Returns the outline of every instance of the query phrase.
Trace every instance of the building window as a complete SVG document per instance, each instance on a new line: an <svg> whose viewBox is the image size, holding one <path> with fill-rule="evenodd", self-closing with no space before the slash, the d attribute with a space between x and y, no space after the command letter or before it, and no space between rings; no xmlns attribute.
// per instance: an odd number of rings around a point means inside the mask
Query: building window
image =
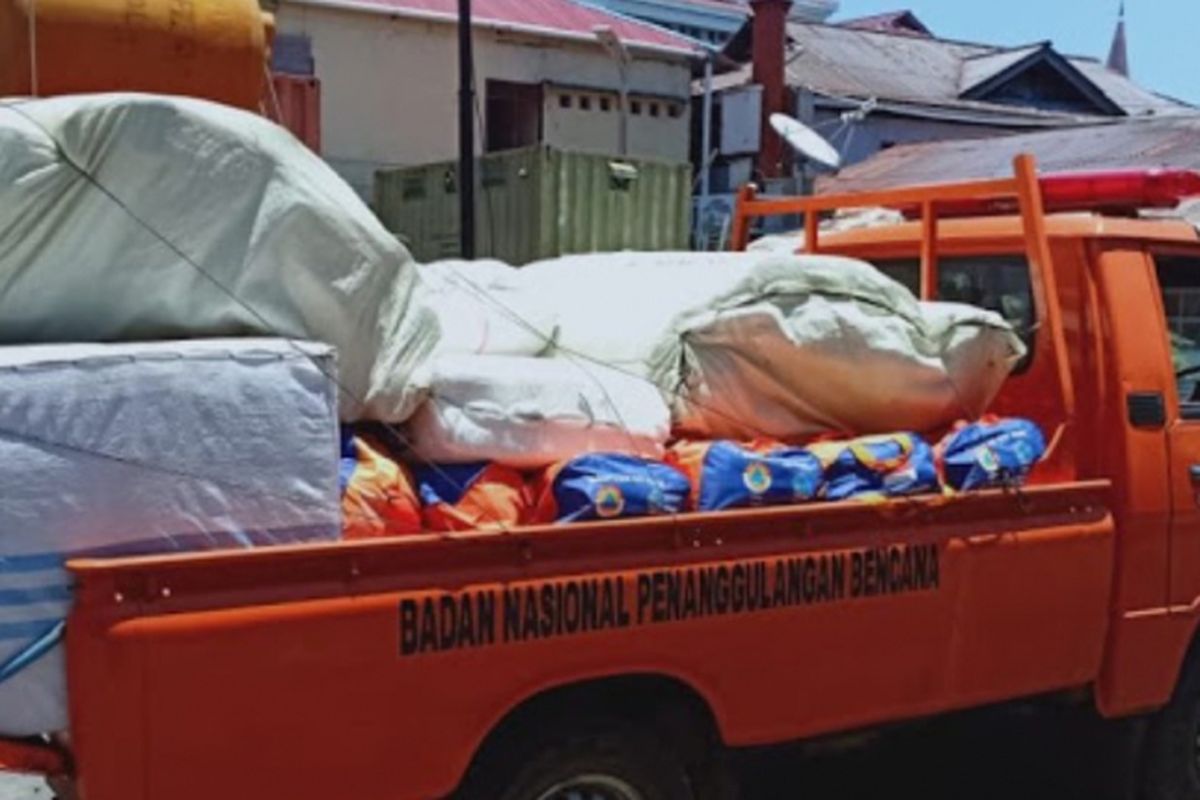
<svg viewBox="0 0 1200 800"><path fill-rule="evenodd" d="M558 96L560 109L570 109L572 106L572 98L570 94L564 93L560 93Z"/></svg>
<svg viewBox="0 0 1200 800"><path fill-rule="evenodd" d="M668 114L671 118L679 118L682 114L683 109L681 105L673 103L667 104Z"/></svg>
<svg viewBox="0 0 1200 800"><path fill-rule="evenodd" d="M658 117L660 109L658 103L653 102L649 104L649 115L652 117Z"/></svg>
<svg viewBox="0 0 1200 800"><path fill-rule="evenodd" d="M642 105L640 101L635 100L630 102L630 110L631 114L636 115L640 115L642 112Z"/></svg>
<svg viewBox="0 0 1200 800"><path fill-rule="evenodd" d="M611 102L610 98L606 97L601 97L599 101L600 110L604 112L609 112L611 109Z"/></svg>
<svg viewBox="0 0 1200 800"><path fill-rule="evenodd" d="M581 110L586 111L590 110L591 106L591 98L586 95L581 95L579 99L579 106Z"/></svg>
<svg viewBox="0 0 1200 800"><path fill-rule="evenodd" d="M543 123L542 114L543 106L541 85L489 80L486 83L486 134L485 145L488 152L518 148L537 144L541 141ZM560 105L565 96L560 95Z"/></svg>

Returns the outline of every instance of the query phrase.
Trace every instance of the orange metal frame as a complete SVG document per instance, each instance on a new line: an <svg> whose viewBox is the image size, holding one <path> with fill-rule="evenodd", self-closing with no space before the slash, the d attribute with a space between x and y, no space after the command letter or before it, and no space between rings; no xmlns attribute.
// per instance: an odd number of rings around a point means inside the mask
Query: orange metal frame
<svg viewBox="0 0 1200 800"><path fill-rule="evenodd" d="M1056 279L1047 230L1043 200L1034 157L1024 153L1014 159L1014 176L1010 178L927 185L849 194L759 198L755 185L747 184L739 191L732 224L731 246L732 250L745 250L749 244L752 219L774 216L804 215L805 249L807 253L820 253L820 219L822 214L840 210L878 207L900 209L919 209L921 222L921 299L930 300L936 297L939 212L948 205L968 201L1016 201L1022 224L1037 304L1043 309L1055 351L1064 422L1052 439L1056 444L1064 429L1074 418L1076 403Z"/></svg>

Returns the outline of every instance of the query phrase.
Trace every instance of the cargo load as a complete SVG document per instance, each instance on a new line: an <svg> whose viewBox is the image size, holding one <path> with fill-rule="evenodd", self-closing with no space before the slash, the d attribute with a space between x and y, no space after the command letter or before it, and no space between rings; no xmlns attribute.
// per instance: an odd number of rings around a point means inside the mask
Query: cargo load
<svg viewBox="0 0 1200 800"><path fill-rule="evenodd" d="M435 531L508 530L529 522L531 509L529 492L523 476L517 470L498 464L481 462L466 464L428 464L414 469L422 510L422 519L426 530Z"/></svg>
<svg viewBox="0 0 1200 800"><path fill-rule="evenodd" d="M410 382L411 372L428 357L440 332L435 312L415 313L411 299L417 271L408 252L330 167L282 128L257 115L202 100L138 94L95 94L0 102L0 326L0 344L117 341L252 335L292 337L327 342L339 352L340 407L344 419L401 420L410 414L418 399Z"/></svg>
<svg viewBox="0 0 1200 800"><path fill-rule="evenodd" d="M1035 465L1047 451L1044 436L1036 424L1026 419L989 416L972 423L959 423L937 446L936 453L947 488L957 491L961 491L1021 484Z"/></svg>
<svg viewBox="0 0 1200 800"><path fill-rule="evenodd" d="M831 501L846 500L877 500L940 491L940 484L933 450L923 438L913 433L896 433L858 438L846 441L828 441L811 444L807 449L820 460L824 469L824 498Z"/></svg>
<svg viewBox="0 0 1200 800"><path fill-rule="evenodd" d="M575 458L547 469L534 487L535 499L534 520L539 523L558 522L574 522L680 513L686 509L690 487L686 476L678 470L664 463L619 453L593 453Z"/></svg>
<svg viewBox="0 0 1200 800"><path fill-rule="evenodd" d="M520 278L530 306L546 308L542 315L557 313L558 333L554 345L555 352L594 359L635 374L645 375L652 355L659 344L670 335L676 318L685 312L704 307L736 285L753 264L763 261L764 255L741 253L678 252L620 252L614 253L571 255L540 261L520 269Z"/></svg>
<svg viewBox="0 0 1200 800"><path fill-rule="evenodd" d="M620 452L652 458L661 458L670 430L670 412L660 393L651 383L630 374L581 359L459 355L435 358L423 383L429 395L410 422L408 432L413 455L421 461L440 464L491 461L522 469L535 469L588 452Z"/></svg>
<svg viewBox="0 0 1200 800"><path fill-rule="evenodd" d="M672 447L667 461L687 475L692 486L691 508L702 511L714 511L732 508L807 502L819 498L823 485L823 466L819 459L806 449L770 442L745 444L721 440L705 442L681 442Z"/></svg>
<svg viewBox="0 0 1200 800"><path fill-rule="evenodd" d="M371 437L344 430L342 436L342 453L339 477L342 495L343 537L349 539L373 538L418 533L422 530L422 517L413 477L405 465L389 455L386 448Z"/></svg>
<svg viewBox="0 0 1200 800"><path fill-rule="evenodd" d="M1011 326L993 312L963 305L918 302L909 291L863 261L831 256L774 256L756 263L731 289L709 303L679 316L653 356L649 377L673 399L673 418L677 433L696 438L797 440L829 432L860 434L944 428L960 418L975 418L985 410L1025 350Z"/></svg>
<svg viewBox="0 0 1200 800"><path fill-rule="evenodd" d="M436 333L433 354L453 354L537 356L548 353L554 345L559 324L559 312L524 290L524 281L518 269L496 260L457 261L446 260L418 266L418 282L413 300L416 307L431 314Z"/></svg>
<svg viewBox="0 0 1200 800"><path fill-rule="evenodd" d="M0 347L0 579L0 735L29 735L66 728L67 715L61 633L72 596L64 561L73 555L112 556L258 546L338 539L341 528L337 456L339 448L333 351L328 346L291 341L246 339L106 345Z"/></svg>

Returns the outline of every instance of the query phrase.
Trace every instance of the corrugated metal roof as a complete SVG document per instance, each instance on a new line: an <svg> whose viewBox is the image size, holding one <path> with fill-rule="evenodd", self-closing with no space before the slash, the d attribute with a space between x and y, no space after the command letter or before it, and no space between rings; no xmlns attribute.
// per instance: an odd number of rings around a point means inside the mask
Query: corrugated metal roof
<svg viewBox="0 0 1200 800"><path fill-rule="evenodd" d="M855 191L888 187L1012 175L1012 158L1021 153L1034 153L1040 170L1047 172L1135 168L1173 168L1200 169L1200 114L1185 116L1126 120L1059 130L984 139L944 141L890 148L865 161L819 181L818 192Z"/></svg>
<svg viewBox="0 0 1200 800"><path fill-rule="evenodd" d="M838 95L909 100L943 101L957 97L960 69L963 59L986 52L985 48L932 39L814 24L788 24L790 44L788 57L787 76L789 84L808 87L816 91Z"/></svg>
<svg viewBox="0 0 1200 800"><path fill-rule="evenodd" d="M875 98L911 105L928 104L947 108L960 107L975 115L987 107L1004 116L1027 110L993 103L970 102L962 97L964 87L976 86L1048 44L1033 44L1019 49L814 23L788 23L787 84L805 88L819 95L862 99ZM1151 93L1094 60L1069 56L1065 59L1128 115L1186 113L1193 107ZM718 77L717 86L740 86L750 81L750 66L746 64ZM1052 125L1067 120L1086 121L1095 117L1075 114L1044 112L1040 115ZM741 35L732 47L745 48L747 42ZM745 54L735 52L734 56L740 60Z"/></svg>
<svg viewBox="0 0 1200 800"><path fill-rule="evenodd" d="M473 25L508 29L557 38L594 40L594 28L600 25L609 26L627 45L687 55L699 54L700 50L694 41L665 29L597 8L566 0L472 0ZM355 10L378 11L417 18L449 22L457 22L457 0L290 0L304 4Z"/></svg>
<svg viewBox="0 0 1200 800"><path fill-rule="evenodd" d="M1110 69L1095 59L1072 57L1070 61L1078 69L1114 102L1132 116L1172 114L1195 114L1195 108L1176 100L1159 95L1140 86L1129 78Z"/></svg>
<svg viewBox="0 0 1200 800"><path fill-rule="evenodd" d="M719 10L740 16L744 18L749 16L749 10L748 6L735 0L673 0L676 4L684 6L694 5L702 7L719 9Z"/></svg>
<svg viewBox="0 0 1200 800"><path fill-rule="evenodd" d="M961 62L961 71L958 89L960 94L965 93L1041 50L1044 45L1039 43L1009 50L1000 50L990 53L971 56Z"/></svg>

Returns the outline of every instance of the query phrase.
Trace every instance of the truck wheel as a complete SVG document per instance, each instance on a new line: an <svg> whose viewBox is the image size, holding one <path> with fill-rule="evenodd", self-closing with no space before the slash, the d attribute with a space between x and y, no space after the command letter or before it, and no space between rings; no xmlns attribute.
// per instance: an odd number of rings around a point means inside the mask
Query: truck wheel
<svg viewBox="0 0 1200 800"><path fill-rule="evenodd" d="M1147 732L1144 755L1143 796L1146 800L1200 800L1200 651L1193 651L1186 659L1179 682L1168 705L1155 715Z"/></svg>
<svg viewBox="0 0 1200 800"><path fill-rule="evenodd" d="M649 732L644 732L625 725L613 724L559 737L536 737L524 746L502 753L480 765L457 796L456 800L620 800L695 800L683 763L674 752Z"/></svg>

